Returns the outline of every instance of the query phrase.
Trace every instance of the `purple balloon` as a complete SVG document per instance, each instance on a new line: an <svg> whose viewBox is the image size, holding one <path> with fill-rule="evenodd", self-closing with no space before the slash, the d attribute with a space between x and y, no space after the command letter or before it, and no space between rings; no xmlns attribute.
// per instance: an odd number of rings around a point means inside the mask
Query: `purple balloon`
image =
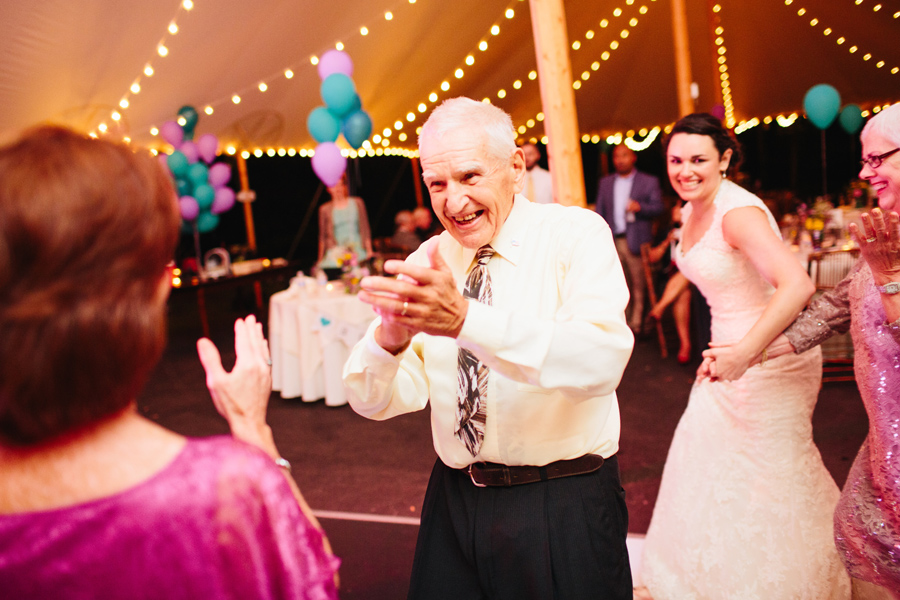
<svg viewBox="0 0 900 600"><path fill-rule="evenodd" d="M218 189L224 186L230 181L231 175L231 169L229 165L225 163L217 163L210 166L208 173L208 182L213 188Z"/></svg>
<svg viewBox="0 0 900 600"><path fill-rule="evenodd" d="M162 126L160 130L161 135L164 140L176 148L183 142L184 134L182 127L176 121L167 121Z"/></svg>
<svg viewBox="0 0 900 600"><path fill-rule="evenodd" d="M189 164L196 163L199 157L198 149L194 142L187 140L183 141L178 149L184 154L187 159Z"/></svg>
<svg viewBox="0 0 900 600"><path fill-rule="evenodd" d="M329 50L323 54L319 61L317 68L321 80L325 79L330 75L336 73L341 73L348 76L352 76L353 68L352 61L347 53L337 50Z"/></svg>
<svg viewBox="0 0 900 600"><path fill-rule="evenodd" d="M215 160L218 149L218 139L212 134L205 134L197 140L196 144L200 158L208 164Z"/></svg>
<svg viewBox="0 0 900 600"><path fill-rule="evenodd" d="M196 200L191 196L182 196L179 200L179 207L181 216L185 220L191 220L196 219L199 214L199 206Z"/></svg>
<svg viewBox="0 0 900 600"><path fill-rule="evenodd" d="M340 150L337 145L332 142L325 142L320 144L316 147L314 155L311 160L313 169L316 174L323 183L329 187L336 185L340 180L346 169L346 158L342 156Z"/></svg>
<svg viewBox="0 0 900 600"><path fill-rule="evenodd" d="M233 206L235 201L235 192L230 188L224 187L216 191L214 200L210 209L211 214L220 214L225 212Z"/></svg>
<svg viewBox="0 0 900 600"><path fill-rule="evenodd" d="M720 104L715 104L710 111L710 114L720 120L724 120L725 116L725 110L724 106Z"/></svg>

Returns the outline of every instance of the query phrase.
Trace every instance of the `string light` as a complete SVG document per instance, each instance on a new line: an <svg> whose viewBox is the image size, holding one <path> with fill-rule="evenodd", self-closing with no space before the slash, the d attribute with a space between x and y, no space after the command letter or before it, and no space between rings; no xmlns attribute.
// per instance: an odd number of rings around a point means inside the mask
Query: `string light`
<svg viewBox="0 0 900 600"><path fill-rule="evenodd" d="M856 54L860 49L858 45L854 44L850 44L847 51L851 54ZM873 56L870 52L865 52L860 56L864 62L868 62L872 60ZM875 68L882 69L886 64L884 60L878 59L874 62ZM842 46L847 40L845 36L839 36L835 41L838 46ZM814 17L810 21L810 26L815 27L822 21L818 18ZM833 32L833 28L829 27L824 27L823 32L824 36L829 36ZM893 76L900 72L900 67L894 66L890 71ZM797 11L798 16L802 16L806 14L806 9L802 8ZM878 4L872 9L877 13L880 9L882 4ZM784 0L785 6L790 6L794 0ZM893 15L893 18L900 16L900 10ZM859 0L854 3L858 6L862 4L862 0Z"/></svg>
<svg viewBox="0 0 900 600"><path fill-rule="evenodd" d="M725 110L725 124L727 128L731 129L735 128L736 121L734 114L734 106L732 92L730 85L730 77L728 73L727 58L727 51L724 38L724 28L721 23L721 5L717 4L713 6L713 24L715 28L716 37L714 42L718 56L717 59L719 74L719 82L723 105Z"/></svg>

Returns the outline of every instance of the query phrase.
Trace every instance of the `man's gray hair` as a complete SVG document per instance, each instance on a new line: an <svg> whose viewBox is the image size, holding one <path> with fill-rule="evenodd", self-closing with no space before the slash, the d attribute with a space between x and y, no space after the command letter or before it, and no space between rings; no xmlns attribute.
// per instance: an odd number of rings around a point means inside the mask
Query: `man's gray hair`
<svg viewBox="0 0 900 600"><path fill-rule="evenodd" d="M461 127L472 127L480 129L487 135L488 154L502 161L508 160L516 149L515 139L516 133L510 116L503 110L487 102L481 102L465 97L457 97L446 100L434 109L422 128L419 138L419 148L421 149L422 139L428 136L440 137L444 133Z"/></svg>
<svg viewBox="0 0 900 600"><path fill-rule="evenodd" d="M900 103L895 103L871 117L864 127L860 135L862 141L871 133L876 133L891 141L895 146L900 146Z"/></svg>

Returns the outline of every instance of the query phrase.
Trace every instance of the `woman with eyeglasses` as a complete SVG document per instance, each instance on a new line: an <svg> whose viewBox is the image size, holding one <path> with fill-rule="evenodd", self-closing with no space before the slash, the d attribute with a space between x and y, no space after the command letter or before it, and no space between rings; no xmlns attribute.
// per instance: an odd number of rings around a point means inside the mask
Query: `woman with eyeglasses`
<svg viewBox="0 0 900 600"><path fill-rule="evenodd" d="M862 215L862 230L854 223L848 227L859 245L862 257L844 280L813 302L767 350L767 359L791 352L802 353L818 345L834 334L850 331L854 347L856 380L870 423L869 432L851 468L834 515L834 537L842 560L855 581L853 585L874 597L900 598L900 219L897 212L900 208L900 104L894 104L871 118L861 132L863 160L860 174L878 194L878 208Z"/></svg>

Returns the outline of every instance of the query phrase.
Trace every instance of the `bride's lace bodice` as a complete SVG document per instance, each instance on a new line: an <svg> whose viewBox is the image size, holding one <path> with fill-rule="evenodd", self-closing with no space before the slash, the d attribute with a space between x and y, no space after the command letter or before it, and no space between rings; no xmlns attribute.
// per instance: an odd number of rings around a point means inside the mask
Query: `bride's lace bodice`
<svg viewBox="0 0 900 600"><path fill-rule="evenodd" d="M724 180L715 199L715 213L709 228L698 242L685 252L681 241L675 248L675 257L679 270L697 286L709 304L712 318L712 342L735 342L741 339L757 320L774 292L774 288L761 276L747 257L728 243L723 237L722 222L725 214L732 209L748 206L756 206L764 211L773 230L780 236L779 228L771 214L759 198L728 180ZM683 208L684 223L688 223L692 213L690 204Z"/></svg>

